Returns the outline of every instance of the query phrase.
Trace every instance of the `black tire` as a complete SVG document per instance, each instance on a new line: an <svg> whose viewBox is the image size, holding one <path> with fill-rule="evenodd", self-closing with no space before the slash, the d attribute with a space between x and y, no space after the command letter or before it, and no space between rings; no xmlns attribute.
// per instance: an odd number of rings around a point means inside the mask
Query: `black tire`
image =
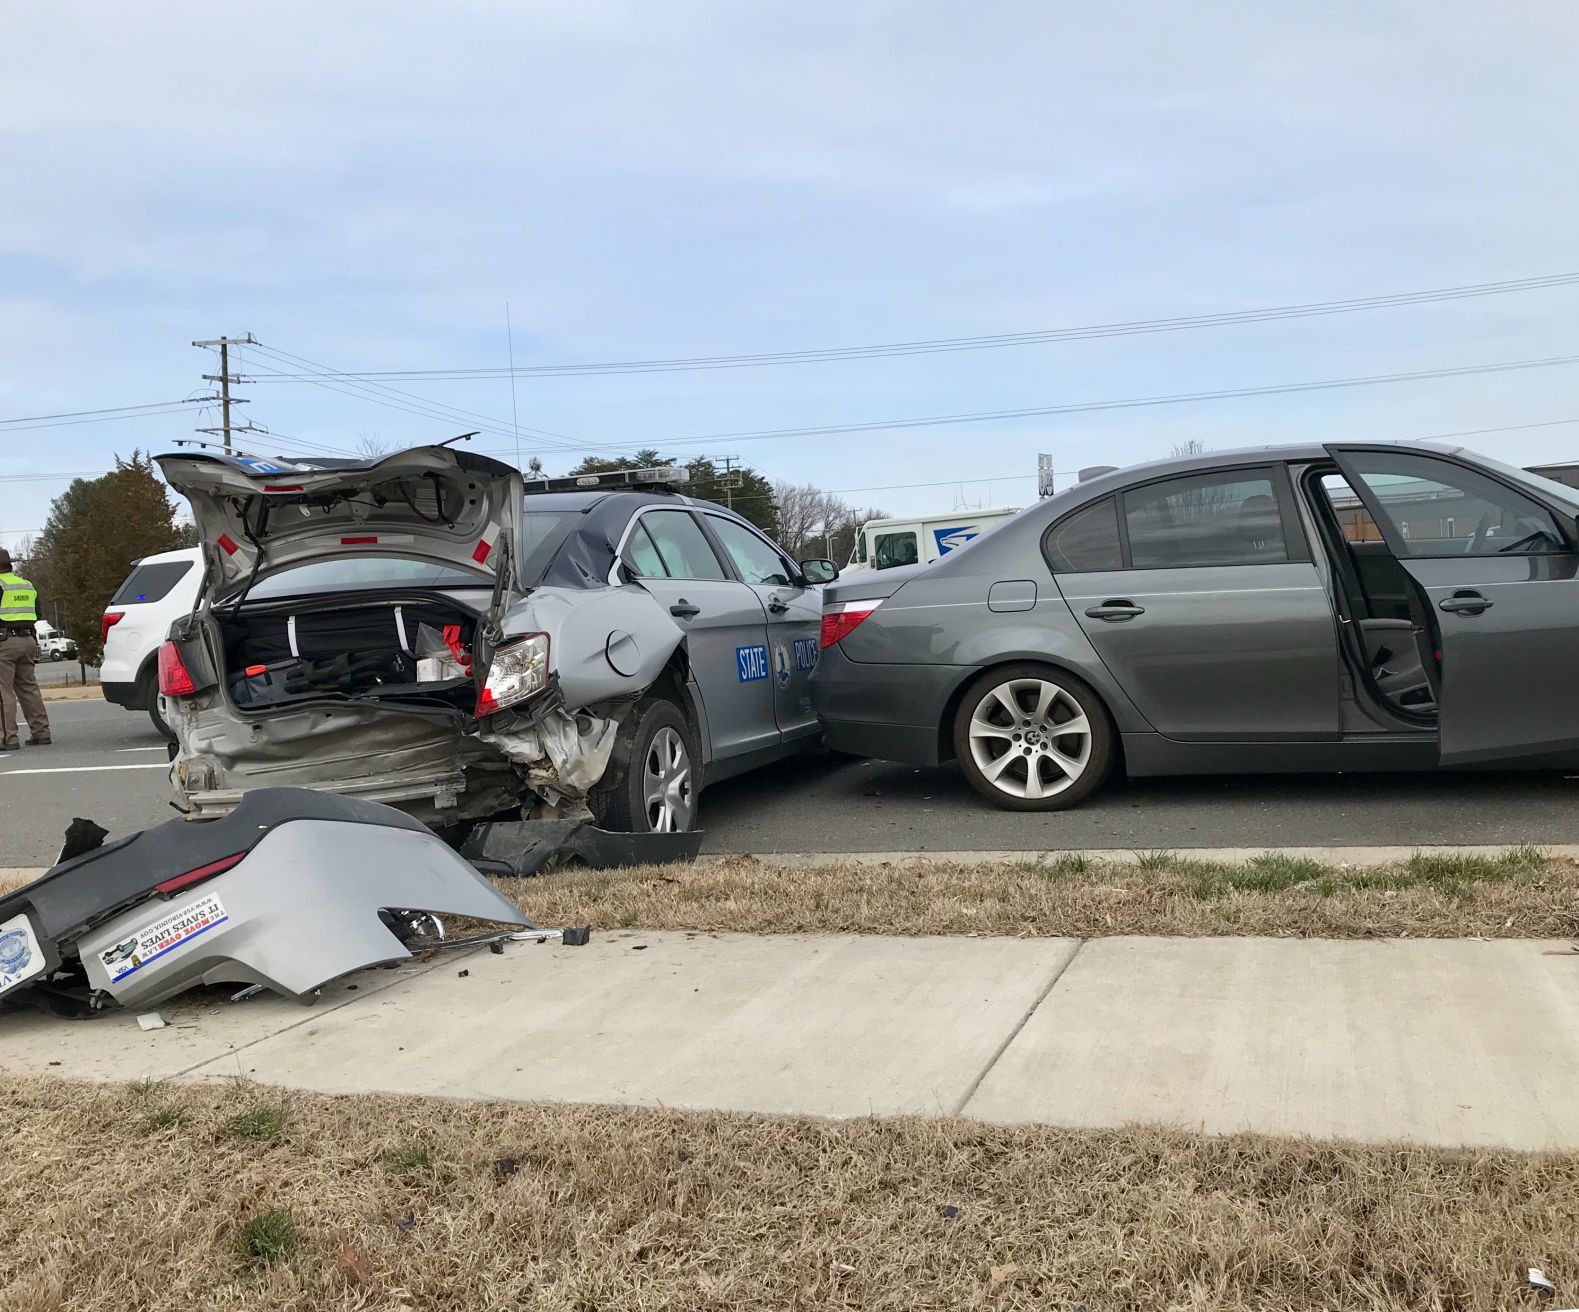
<svg viewBox="0 0 1579 1312"><path fill-rule="evenodd" d="M151 670L144 673L139 680L139 697L146 707L153 727L163 738L172 743L177 741L177 736L170 727L161 713L159 692L156 673Z"/></svg>
<svg viewBox="0 0 1579 1312"><path fill-rule="evenodd" d="M601 827L615 832L641 833L670 830L664 822L666 814L674 814L673 830L697 829L697 788L700 760L695 737L686 715L673 701L651 695L639 702L618 729L612 757L601 781L589 792L588 803ZM672 789L664 789L667 802L651 800L657 776L674 770L672 752L676 744L682 753L688 783L677 796Z"/></svg>
<svg viewBox="0 0 1579 1312"><path fill-rule="evenodd" d="M1054 811L1075 807L1100 787L1112 769L1116 752L1116 731L1102 699L1083 680L1050 666L1024 661L989 671L969 685L954 717L952 736L956 756L969 783L996 807L1017 811ZM1042 712L1043 687L1057 690ZM1079 721L1083 727L1059 734L1059 724L1075 725ZM1019 708L1019 715L1009 714L1010 703ZM1079 764L1078 774L1069 770L1070 763Z"/></svg>
<svg viewBox="0 0 1579 1312"><path fill-rule="evenodd" d="M59 650L51 651L50 660L54 662L60 661L65 659L65 653Z"/></svg>

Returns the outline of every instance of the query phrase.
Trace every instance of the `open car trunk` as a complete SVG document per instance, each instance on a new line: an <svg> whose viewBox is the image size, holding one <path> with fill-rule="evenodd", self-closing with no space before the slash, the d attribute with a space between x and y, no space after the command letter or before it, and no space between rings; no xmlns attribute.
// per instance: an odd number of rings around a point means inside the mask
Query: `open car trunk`
<svg viewBox="0 0 1579 1312"><path fill-rule="evenodd" d="M421 560L496 581L509 590L517 585L523 488L520 472L498 461L445 446L418 447L373 460L266 460L251 456L187 452L158 456L159 467L170 485L189 499L208 562L204 598L217 604L245 595L259 579L293 566L339 558L384 556Z"/></svg>
<svg viewBox="0 0 1579 1312"><path fill-rule="evenodd" d="M287 600L212 612L222 649L222 679L228 700L240 712L264 712L303 702L353 699L407 709L449 709L469 715L476 709L477 692L472 673L472 657L479 615L463 604L438 595L352 600L343 597Z"/></svg>

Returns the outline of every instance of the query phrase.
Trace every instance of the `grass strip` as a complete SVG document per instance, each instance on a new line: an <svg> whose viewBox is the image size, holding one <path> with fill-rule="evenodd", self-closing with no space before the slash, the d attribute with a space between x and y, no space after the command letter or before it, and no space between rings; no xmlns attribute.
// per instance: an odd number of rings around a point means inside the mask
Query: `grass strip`
<svg viewBox="0 0 1579 1312"><path fill-rule="evenodd" d="M877 865L843 864L787 869L746 856L713 863L607 871L561 870L533 880L504 880L500 885L538 924L759 933L863 933L909 935L1254 935L1297 937L1492 937L1553 938L1579 934L1579 865L1529 846L1494 855L1418 854L1390 866L1351 867L1269 852L1242 864L1209 862L1174 853L1143 853L1135 863L1118 863L1077 856L1042 863L951 864L945 859Z"/></svg>
<svg viewBox="0 0 1579 1312"><path fill-rule="evenodd" d="M1524 1288L1524 1269L1538 1264L1558 1283L1560 1306L1579 1297L1579 1156L1358 1146L1247 1136L1215 1138L1149 1128L1102 1132L901 1119L840 1122L735 1115L303 1094L248 1086L108 1086L0 1076L6 1188L0 1192L0 1307L38 1312L123 1312L126 1308L203 1307L233 1312L397 1308L433 1310L670 1308L691 1310L1065 1308L1497 1310L1537 1305ZM278 1138L237 1137L228 1127L285 1108Z"/></svg>

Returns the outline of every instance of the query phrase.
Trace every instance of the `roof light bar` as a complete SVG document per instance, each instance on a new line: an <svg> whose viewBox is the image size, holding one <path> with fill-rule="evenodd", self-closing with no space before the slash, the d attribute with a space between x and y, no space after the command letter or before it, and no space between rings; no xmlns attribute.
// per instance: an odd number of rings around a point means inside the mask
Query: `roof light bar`
<svg viewBox="0 0 1579 1312"><path fill-rule="evenodd" d="M683 467L666 466L614 471L604 473L526 480L525 488L526 493L541 493L585 490L601 488L610 489L650 488L679 485L688 482L688 473Z"/></svg>

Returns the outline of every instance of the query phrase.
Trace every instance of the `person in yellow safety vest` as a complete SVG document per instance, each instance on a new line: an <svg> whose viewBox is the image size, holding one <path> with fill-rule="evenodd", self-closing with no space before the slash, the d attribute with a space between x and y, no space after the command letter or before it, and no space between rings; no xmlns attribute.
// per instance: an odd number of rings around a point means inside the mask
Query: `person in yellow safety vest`
<svg viewBox="0 0 1579 1312"><path fill-rule="evenodd" d="M36 637L37 592L31 583L14 572L12 559L6 548L0 548L0 751L19 750L18 705L30 731L29 745L47 745L51 743L50 726L37 679L35 665L39 650Z"/></svg>

